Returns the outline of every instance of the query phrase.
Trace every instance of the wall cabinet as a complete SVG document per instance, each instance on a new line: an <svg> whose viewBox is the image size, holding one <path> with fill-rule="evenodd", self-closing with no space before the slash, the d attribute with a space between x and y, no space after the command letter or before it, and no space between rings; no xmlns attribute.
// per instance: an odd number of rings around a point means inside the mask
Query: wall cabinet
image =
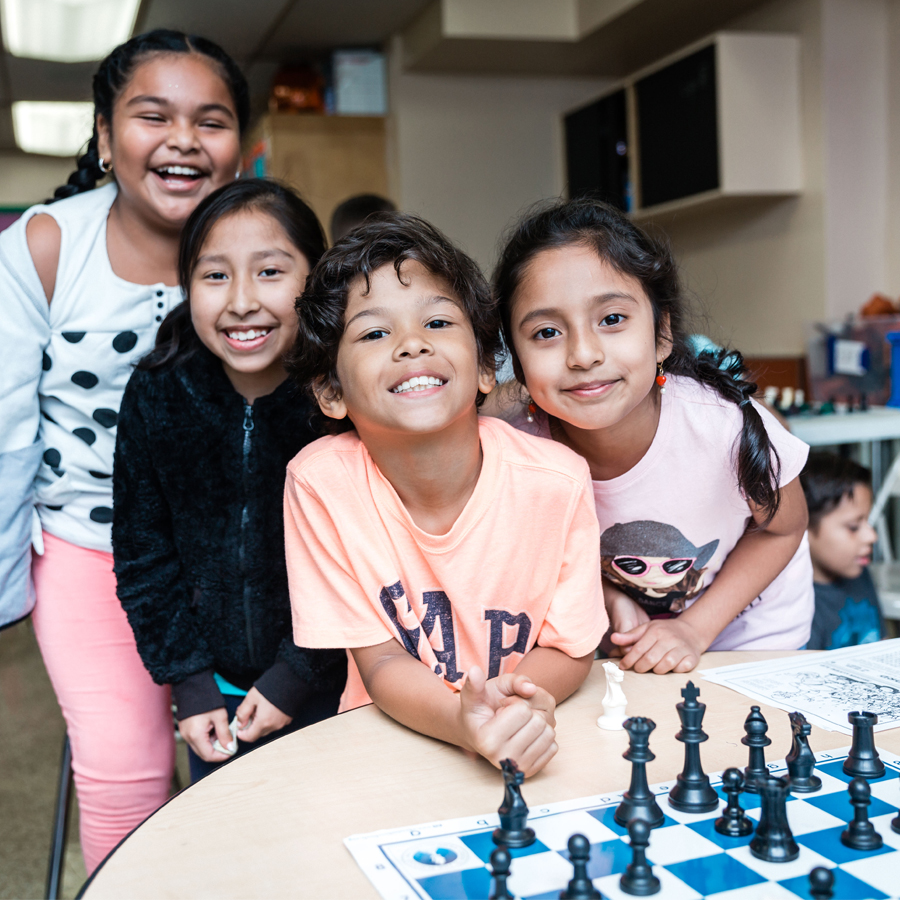
<svg viewBox="0 0 900 900"><path fill-rule="evenodd" d="M636 73L592 103L565 116L567 179L570 196L597 194L642 219L695 206L749 197L796 195L802 187L799 63L799 39L793 35L723 32Z"/></svg>

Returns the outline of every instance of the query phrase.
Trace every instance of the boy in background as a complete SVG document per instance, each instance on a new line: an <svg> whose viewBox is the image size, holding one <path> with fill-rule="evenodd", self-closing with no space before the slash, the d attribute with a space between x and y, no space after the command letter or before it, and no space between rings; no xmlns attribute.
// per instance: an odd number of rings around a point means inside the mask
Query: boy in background
<svg viewBox="0 0 900 900"><path fill-rule="evenodd" d="M809 541L814 575L815 609L810 640L806 649L831 649L877 641L883 637L884 629L875 588L868 568L877 534L868 522L873 500L870 471L852 461L827 453L811 453L800 477L809 510Z"/></svg>

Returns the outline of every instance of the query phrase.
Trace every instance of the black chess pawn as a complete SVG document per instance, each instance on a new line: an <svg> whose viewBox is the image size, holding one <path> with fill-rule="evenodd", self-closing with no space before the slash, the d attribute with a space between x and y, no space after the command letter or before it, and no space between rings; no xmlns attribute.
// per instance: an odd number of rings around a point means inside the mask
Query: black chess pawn
<svg viewBox="0 0 900 900"><path fill-rule="evenodd" d="M511 858L509 851L504 847L497 847L490 855L492 886L488 900L515 900L507 886L507 880L510 874Z"/></svg>
<svg viewBox="0 0 900 900"><path fill-rule="evenodd" d="M633 819L628 824L628 830L632 852L632 860L626 867L625 871L619 880L620 888L627 894L637 896L647 896L658 893L660 889L660 880L654 875L646 857L646 851L649 844L651 830L648 824L640 819Z"/></svg>
<svg viewBox="0 0 900 900"><path fill-rule="evenodd" d="M891 829L896 833L900 833L900 812L898 812L898 815L894 817L891 821Z"/></svg>
<svg viewBox="0 0 900 900"><path fill-rule="evenodd" d="M642 716L633 716L623 722L622 726L628 733L628 749L621 755L631 763L631 783L616 810L614 818L618 824L626 828L632 819L642 819L652 828L658 828L666 819L647 781L647 763L657 758L650 750L650 734L656 726L655 722Z"/></svg>
<svg viewBox="0 0 900 900"><path fill-rule="evenodd" d="M744 778L739 768L729 768L722 775L722 787L728 798L726 807L722 815L714 822L714 828L718 833L731 837L745 837L752 833L755 827L753 822L746 814L740 805L739 796L743 789Z"/></svg>
<svg viewBox="0 0 900 900"><path fill-rule="evenodd" d="M759 784L767 779L769 775L765 762L765 747L771 744L771 740L766 734L768 728L767 723L760 710L760 706L752 706L751 711L744 723L745 736L740 742L749 748L749 756L748 765L744 771L745 776L744 791L750 793L759 793Z"/></svg>
<svg viewBox="0 0 900 900"><path fill-rule="evenodd" d="M757 783L761 802L761 816L755 835L749 846L753 856L768 862L789 862L799 857L799 847L794 839L787 820L786 803L789 786L786 778L769 777Z"/></svg>
<svg viewBox="0 0 900 900"><path fill-rule="evenodd" d="M867 711L853 711L848 714L848 720L853 727L851 750L843 765L844 774L854 777L860 777L868 779L876 779L882 777L885 772L885 767L879 756L874 743L874 727L878 721L878 716L874 713Z"/></svg>
<svg viewBox="0 0 900 900"><path fill-rule="evenodd" d="M494 830L491 838L495 844L517 849L526 847L535 842L535 832L527 826L528 808L522 796L520 787L525 776L511 759L501 760L501 766L505 787L503 802L498 809L500 827Z"/></svg>
<svg viewBox="0 0 900 900"><path fill-rule="evenodd" d="M588 874L588 865L590 858L590 843L584 835L574 834L569 838L568 843L569 856L573 866L573 878L569 881L566 889L559 894L560 900L602 900L600 892L596 890Z"/></svg>
<svg viewBox="0 0 900 900"><path fill-rule="evenodd" d="M833 871L824 867L814 867L809 874L810 890L810 897L814 900L830 900L835 895L833 891L835 879Z"/></svg>
<svg viewBox="0 0 900 900"><path fill-rule="evenodd" d="M682 726L675 738L685 745L685 761L683 771L677 776L676 783L671 789L668 799L669 805L680 811L690 813L705 813L718 809L719 797L711 785L708 777L703 771L700 758L699 744L707 740L708 736L701 728L706 705L698 701L699 690L690 680L681 693L684 700L676 705Z"/></svg>
<svg viewBox="0 0 900 900"><path fill-rule="evenodd" d="M870 796L871 791L867 781L860 777L855 777L848 786L850 801L854 808L854 817L842 833L840 839L842 844L855 850L868 851L879 849L883 843L882 837L875 829L868 817L868 808L871 802Z"/></svg>
<svg viewBox="0 0 900 900"><path fill-rule="evenodd" d="M815 757L809 745L808 738L811 731L811 726L800 712L790 712L789 716L792 729L792 745L790 751L786 757L791 791L795 793L811 793L820 790L822 786L821 778L813 774L815 763Z"/></svg>

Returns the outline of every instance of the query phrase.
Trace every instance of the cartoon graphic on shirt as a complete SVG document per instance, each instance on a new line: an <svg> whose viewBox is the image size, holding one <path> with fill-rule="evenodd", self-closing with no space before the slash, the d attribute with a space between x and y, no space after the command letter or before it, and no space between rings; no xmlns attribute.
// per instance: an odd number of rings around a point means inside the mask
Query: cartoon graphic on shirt
<svg viewBox="0 0 900 900"><path fill-rule="evenodd" d="M685 607L685 602L694 597L703 589L705 568L719 544L718 538L698 548L674 526L649 520L640 520L626 523L617 523L604 531L601 537L602 572L605 577L642 606L650 615L681 612Z"/></svg>

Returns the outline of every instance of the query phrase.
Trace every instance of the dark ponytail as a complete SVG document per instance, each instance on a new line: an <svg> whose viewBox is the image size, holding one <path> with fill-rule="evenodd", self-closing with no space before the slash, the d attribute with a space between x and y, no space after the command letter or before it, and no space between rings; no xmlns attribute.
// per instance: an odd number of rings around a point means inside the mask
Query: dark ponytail
<svg viewBox="0 0 900 900"><path fill-rule="evenodd" d="M224 81L228 87L234 103L240 132L244 131L249 119L249 92L246 80L234 60L218 45L204 38L166 29L158 29L134 37L114 49L101 63L93 78L94 126L92 136L83 155L78 158L76 171L71 174L66 184L57 188L48 203L93 189L106 173L101 170L98 149L97 117L102 116L108 123L112 122L113 108L116 100L129 81L139 63L153 53L199 53L211 59L219 66Z"/></svg>
<svg viewBox="0 0 900 900"><path fill-rule="evenodd" d="M257 211L270 216L280 225L293 245L305 256L310 268L314 268L326 251L325 237L321 224L312 209L289 188L272 179L242 179L228 184L209 194L190 215L181 233L178 262L179 279L185 298L163 321L158 329L155 348L138 362L138 369L151 370L167 366L177 366L191 357L202 344L193 326L190 308L190 286L196 265L211 230L222 218L244 211Z"/></svg>
<svg viewBox="0 0 900 900"><path fill-rule="evenodd" d="M568 201L557 201L530 212L510 233L494 274L494 287L506 343L511 353L516 377L524 385L524 376L512 341L511 312L514 297L529 263L543 250L575 245L588 246L620 273L638 279L652 305L657 343L671 338L672 349L663 366L668 374L687 376L715 390L723 399L735 403L742 411L743 423L734 461L739 486L745 497L764 511L767 525L779 508L780 461L759 413L750 401L758 386L744 379L745 369L742 356L736 351L694 352L688 340L688 308L679 281L677 266L667 243L645 232L615 207L589 198Z"/></svg>

